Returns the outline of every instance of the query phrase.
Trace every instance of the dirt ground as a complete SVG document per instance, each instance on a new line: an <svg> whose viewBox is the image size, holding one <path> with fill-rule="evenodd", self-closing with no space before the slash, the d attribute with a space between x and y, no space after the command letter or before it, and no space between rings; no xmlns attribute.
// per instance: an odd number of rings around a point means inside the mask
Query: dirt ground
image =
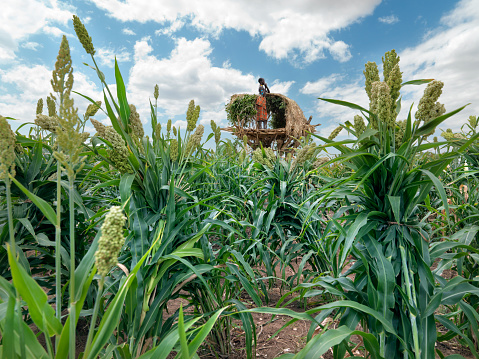
<svg viewBox="0 0 479 359"><path fill-rule="evenodd" d="M306 321L298 321L291 325L281 330L278 335L273 336L292 318L285 316L276 316L272 321L272 315L266 314L253 313L252 315L256 326L256 335L257 339L256 354L256 358L275 358L282 354L299 352L306 345L306 339L310 326L310 322ZM241 327L240 323L236 323L236 327L232 328L231 353L219 358L240 359L246 358L244 332ZM468 359L473 359L474 357L469 350L458 343L457 338L451 340L446 342L437 343L437 348L441 351L444 356L455 354L459 354ZM270 301L268 307L275 307L284 292L282 292L278 281L268 293ZM169 312L173 313L181 304L186 305L187 301L183 299L178 299L168 304ZM211 359L216 358L214 354L207 348L201 348L198 354L200 358ZM357 350L353 351L356 356L365 357L365 352L360 350L359 347L362 343L358 336L352 336L351 341L359 345ZM302 304L297 301L286 307L297 312L303 312L304 308ZM444 278L450 279L458 274L453 271L447 270L443 274ZM338 327L338 323L333 321L331 318L327 318L330 330ZM250 307L254 308L254 303L252 303L246 294L242 300ZM333 359L332 349L320 357L326 359ZM288 267L286 277L294 274L294 270ZM319 305L316 301L313 305L308 305L306 309L310 309ZM445 329L438 325L439 332L447 332ZM293 264L293 267L300 263L300 258L296 264ZM436 358L441 358L437 354Z"/></svg>
<svg viewBox="0 0 479 359"><path fill-rule="evenodd" d="M305 345L310 322L306 321L299 321L281 330L278 335L274 335L292 318L285 316L275 316L273 319L271 314L252 313L256 328L257 343L256 348L256 358L275 358L282 354L299 352ZM229 355L222 356L218 358L241 359L246 358L244 333L239 322L235 322L231 332L231 351ZM475 358L468 349L459 344L457 337L447 342L437 343L437 347L444 356L459 354L468 359ZM77 353L81 353L85 347L88 331L88 322L84 319L80 318L77 328ZM275 307L284 292L284 288L280 288L280 283L278 280L268 292L269 300L268 307ZM179 298L168 302L168 313L164 313L165 318L174 313L181 305L185 306L189 303L185 299ZM217 358L206 345L197 352L201 359ZM305 310L302 303L296 301L286 307L297 312L301 312ZM301 258L293 264L293 268L286 268L286 277L294 275ZM246 293L241 299L250 308L256 307ZM447 270L442 274L447 280L454 277L458 274L451 270ZM337 328L338 323L327 317L328 324L331 329ZM306 310L323 304L316 301L308 304ZM352 352L359 357L365 357L365 352L358 349ZM332 351L331 349L320 358L333 359ZM354 336L350 340L360 346L360 337ZM438 331L444 333L448 331L438 324ZM39 340L44 346L44 341L40 336ZM174 358L173 354L167 358ZM36 328L31 327L36 333Z"/></svg>

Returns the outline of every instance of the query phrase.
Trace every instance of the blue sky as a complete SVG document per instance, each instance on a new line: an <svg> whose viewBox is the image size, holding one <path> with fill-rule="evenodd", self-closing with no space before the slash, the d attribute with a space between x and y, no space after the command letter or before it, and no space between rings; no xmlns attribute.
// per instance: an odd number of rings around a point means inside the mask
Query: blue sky
<svg viewBox="0 0 479 359"><path fill-rule="evenodd" d="M116 56L127 87L129 103L136 104L148 133L149 105L155 83L160 86L159 111L160 122L165 124L170 117L177 127L186 127L185 116L188 103L192 98L201 108L200 120L208 132L211 119L223 126L227 125L224 107L233 93L257 92L257 77L264 77L272 92L282 93L296 101L308 118L312 114L314 124L320 123L319 133L327 136L338 124L353 119L354 111L320 101L318 97L342 99L368 107L362 72L367 61L374 61L381 67L381 58L387 50L395 49L401 58L400 64L404 80L434 78L445 82L443 94L439 100L450 111L471 102L466 109L448 120L442 127L458 131L469 115L479 115L479 0L402 0L308 0L300 1L282 0L254 2L243 0L210 0L206 1L168 0L93 0L87 1L35 0L16 0L3 4L0 14L0 114L18 119L11 122L14 128L24 122L33 122L37 100L51 93L50 79L63 33L68 38L72 54L75 80L74 90L95 99L102 99L101 88L94 72L82 63L93 63L78 41L73 30L72 14L79 15L91 35L96 51L95 57L110 84L114 83L113 63ZM412 103L417 104L425 86L408 86L403 89L403 109L400 119L405 117ZM76 105L82 114L88 105L85 100L76 97ZM98 119L107 122L100 114Z"/></svg>

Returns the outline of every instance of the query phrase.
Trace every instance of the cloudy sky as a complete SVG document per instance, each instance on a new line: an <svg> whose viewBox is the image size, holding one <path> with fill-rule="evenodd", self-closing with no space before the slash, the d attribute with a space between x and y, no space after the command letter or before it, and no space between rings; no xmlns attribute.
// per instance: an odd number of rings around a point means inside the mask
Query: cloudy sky
<svg viewBox="0 0 479 359"><path fill-rule="evenodd" d="M337 125L353 118L353 111L320 101L318 97L341 99L368 107L363 78L364 63L374 61L381 67L381 58L387 50L395 49L401 58L400 64L404 81L422 78L434 78L446 83L440 100L449 112L470 102L466 109L448 120L442 127L458 130L470 115L479 115L479 0L401 0L266 0L259 2L243 0L217 0L199 1L175 0L36 0L14 0L2 5L0 16L0 114L18 119L11 122L14 128L34 119L37 99L46 97L51 91L50 78L63 34L67 35L73 59L75 90L96 100L103 98L101 87L94 71L83 64L92 64L92 60L79 43L73 29L72 14L78 15L89 32L96 50L95 58L108 82L114 84L114 61L115 55L127 86L128 101L136 105L145 124L149 118L149 100L153 100L154 85L159 84L160 94L158 105L160 122L165 123L170 117L176 125L184 128L187 105L192 98L201 106L200 120L208 130L211 119L226 127L227 123L224 107L233 93L257 92L257 77L264 77L272 92L281 93L297 101L307 118L311 115L321 134L327 136ZM412 103L417 104L425 86L408 86L403 88L403 119ZM87 102L81 98L75 98L81 114L86 108Z"/></svg>

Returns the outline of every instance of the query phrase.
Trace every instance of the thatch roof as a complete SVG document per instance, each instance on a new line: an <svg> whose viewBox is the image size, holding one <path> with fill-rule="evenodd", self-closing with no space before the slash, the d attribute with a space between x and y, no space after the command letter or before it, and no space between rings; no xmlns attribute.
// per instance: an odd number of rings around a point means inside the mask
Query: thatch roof
<svg viewBox="0 0 479 359"><path fill-rule="evenodd" d="M307 135L307 133L314 133L316 125L310 125L312 117L307 120L298 104L293 100L281 94L275 93L270 93L265 95L268 97L280 98L285 104L285 109L284 114L285 124L284 128L268 129L257 129L255 124L251 127L246 127L245 124L255 122L250 119L238 119L234 127L222 128L222 130L232 132L238 137L242 139L245 134L248 138L248 143L254 149L259 146L260 141L264 147L270 147L276 144L276 149L281 152L286 152L289 148L293 148L299 146L299 139ZM236 94L231 97L230 103L231 103L247 94ZM268 108L268 113L272 110Z"/></svg>

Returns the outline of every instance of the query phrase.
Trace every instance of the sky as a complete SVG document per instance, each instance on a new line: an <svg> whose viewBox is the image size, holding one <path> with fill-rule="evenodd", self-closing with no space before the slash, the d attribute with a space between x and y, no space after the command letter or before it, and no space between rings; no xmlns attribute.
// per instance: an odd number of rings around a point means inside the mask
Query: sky
<svg viewBox="0 0 479 359"><path fill-rule="evenodd" d="M465 109L442 124L441 129L451 128L457 133L470 115L479 115L479 0L334 0L266 0L258 2L247 0L83 0L16 0L3 3L0 15L0 115L15 118L11 123L13 129L34 121L38 98L45 99L51 91L50 81L63 34L68 38L74 67L74 90L96 100L103 100L102 88L95 72L84 64L92 65L92 59L84 50L73 30L72 15L76 14L86 26L96 51L95 60L114 91L115 87L114 63L115 55L127 89L128 101L137 107L147 133L151 133L149 107L155 84L159 85L158 118L164 126L169 118L176 127L186 128L186 108L192 98L201 108L199 122L205 125L206 135L210 132L210 120L224 127L228 125L224 108L234 93L257 93L259 77L264 77L272 93L282 93L298 103L307 118L313 116L312 124L321 124L317 129L320 135L326 136L341 123L354 120L355 110L320 101L318 97L345 100L368 108L368 99L364 89L364 64L369 61L378 63L382 77L382 56L394 48L399 55L403 81L418 79L436 79L445 82L440 100L449 112L469 103ZM412 104L413 117L425 86L403 86L402 93L402 111L397 119L405 119ZM75 94L75 105L83 114L89 102ZM99 113L97 119L107 124L106 116ZM89 123L86 129L93 134L95 129Z"/></svg>

